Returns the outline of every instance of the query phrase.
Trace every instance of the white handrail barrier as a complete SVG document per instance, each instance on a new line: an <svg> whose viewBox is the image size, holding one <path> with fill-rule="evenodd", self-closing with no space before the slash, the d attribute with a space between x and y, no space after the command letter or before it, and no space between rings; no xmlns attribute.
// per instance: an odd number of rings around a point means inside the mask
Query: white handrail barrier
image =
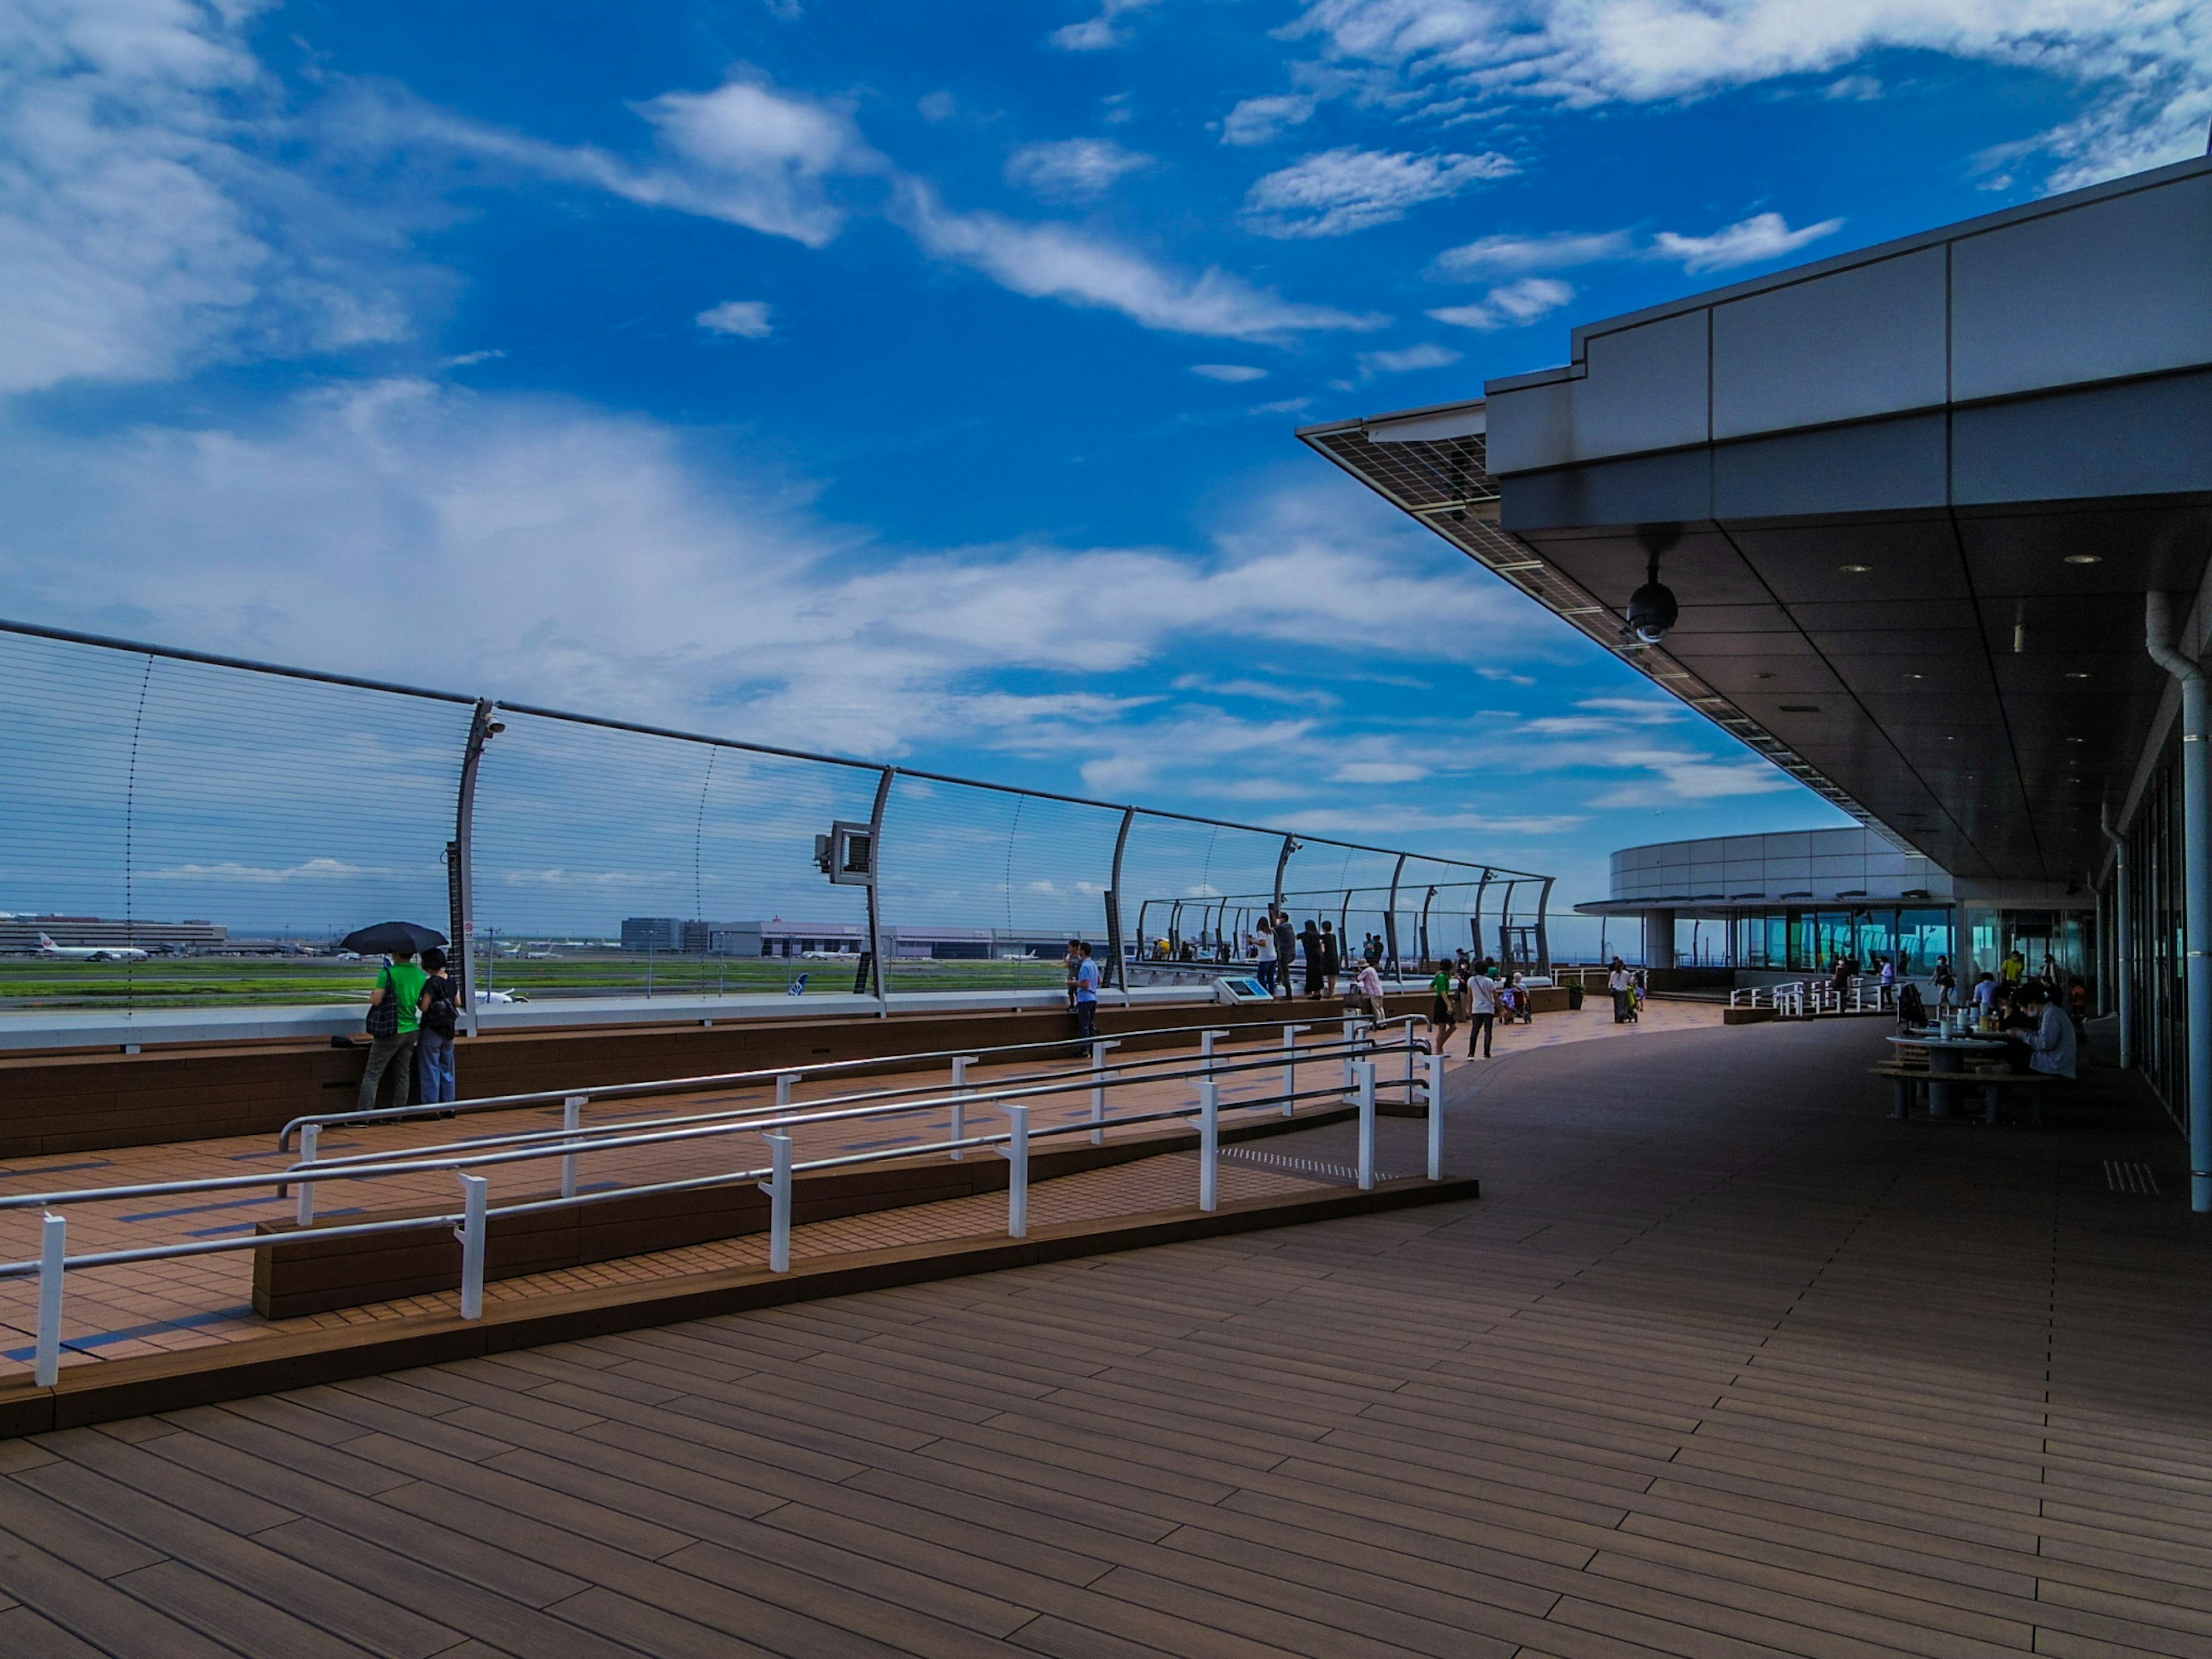
<svg viewBox="0 0 2212 1659"><path fill-rule="evenodd" d="M966 1094L908 1098L915 1091L871 1091L831 1098L762 1121L758 1107L583 1129L566 1110L562 1129L519 1132L441 1146L331 1158L318 1155L321 1120L302 1122L302 1160L274 1172L0 1196L0 1212L33 1207L42 1210L41 1249L36 1261L0 1262L0 1277L38 1274L40 1307L33 1372L49 1387L58 1371L65 1273L70 1267L88 1268L449 1226L463 1246L461 1312L468 1319L480 1318L489 1221L562 1208L757 1182L770 1196L770 1271L789 1271L793 1176L799 1171L843 1168L975 1146L996 1146L1010 1160L1009 1228L1013 1237L1027 1235L1029 1144L1034 1135L1096 1132L1106 1125L1083 1119L1031 1131L1029 1100L1131 1083L1186 1080L1200 1085L1198 1105L1121 1114L1104 1121L1116 1127L1199 1116L1202 1184L1218 1204L1219 1089L1221 1074L1282 1066L1285 1082L1295 1085L1298 1028L1287 1030L1281 1054L1228 1062L1218 1054L1163 1075L1170 1056L1096 1075L1090 1067L991 1091L1012 1125L1009 1134L793 1161L791 1127L936 1110L972 1097ZM67 1256L64 1205L266 1188L281 1197L297 1183L301 1212L313 1221L315 1188L325 1180L363 1181L441 1171L454 1174L464 1184L462 1212L299 1229L294 1232L208 1238ZM762 1133L769 1144L771 1166L532 1200L493 1207L483 1169L552 1158L570 1169L582 1155L672 1145L747 1132ZM1353 1022L1358 1039L1346 1056L1360 1109L1363 1188L1373 1188L1376 1068L1367 1023ZM1342 1099L1340 1090L1309 1091L1315 1099ZM1337 1044L1322 1042L1312 1052L1324 1058ZM1285 1090L1285 1104L1294 1112L1297 1091Z"/></svg>
<svg viewBox="0 0 2212 1659"><path fill-rule="evenodd" d="M1029 1106L1008 1103L1004 1105L1011 1125L1006 1145L1001 1149L1009 1164L1008 1209L1008 1231L1011 1238L1025 1238L1028 1230L1029 1143Z"/></svg>
<svg viewBox="0 0 2212 1659"><path fill-rule="evenodd" d="M1364 1060L1353 1064L1358 1109L1358 1182L1361 1190L1371 1190L1375 1184L1376 1066L1374 1061Z"/></svg>
<svg viewBox="0 0 2212 1659"><path fill-rule="evenodd" d="M951 1109L949 1137L951 1146L950 1158L954 1161L961 1161L964 1157L965 1126L965 1101L970 1091L966 1068L979 1057L972 1054L962 1054L952 1060L953 1099Z"/></svg>
<svg viewBox="0 0 2212 1659"><path fill-rule="evenodd" d="M487 1214L489 1181L488 1177L462 1173L459 1177L465 1193L465 1218L454 1234L463 1246L461 1282L459 1297L461 1318L473 1322L482 1316L488 1222Z"/></svg>
<svg viewBox="0 0 2212 1659"><path fill-rule="evenodd" d="M581 1095L571 1095L565 1099L563 1104L563 1128L566 1134L573 1138L581 1127L581 1114L586 1097ZM562 1158L561 1165L561 1191L563 1197L574 1198L577 1194L578 1170L577 1154L571 1151Z"/></svg>
<svg viewBox="0 0 2212 1659"><path fill-rule="evenodd" d="M1197 1085L1200 1104L1200 1173L1199 1208L1206 1213L1218 1211L1218 1182L1219 1134L1218 1115L1218 1085L1211 1078L1201 1079Z"/></svg>
<svg viewBox="0 0 2212 1659"><path fill-rule="evenodd" d="M1103 1146L1104 1138L1106 1081L1109 1075L1105 1069L1105 1058L1109 1053L1121 1045L1117 1040L1094 1039L1091 1045L1094 1084L1091 1095L1092 1146ZM1205 1049L1210 1063L1212 1050L1210 1035Z"/></svg>
<svg viewBox="0 0 2212 1659"><path fill-rule="evenodd" d="M295 1220L298 1226L305 1227L312 1224L314 1216L316 1183L311 1181L300 1182L295 1212ZM306 1166L316 1163L320 1125L310 1124L302 1128L300 1162Z"/></svg>
<svg viewBox="0 0 2212 1659"><path fill-rule="evenodd" d="M1284 1053L1282 1075L1283 1116L1294 1117L1297 1065L1297 1036L1312 1028L1300 1024L1287 1024L1283 1027L1282 1045Z"/></svg>
<svg viewBox="0 0 2212 1659"><path fill-rule="evenodd" d="M1425 1092L1427 1119L1426 1127L1427 1177L1431 1182L1442 1180L1443 1112L1443 1058L1441 1054L1430 1056L1425 1062L1426 1078Z"/></svg>

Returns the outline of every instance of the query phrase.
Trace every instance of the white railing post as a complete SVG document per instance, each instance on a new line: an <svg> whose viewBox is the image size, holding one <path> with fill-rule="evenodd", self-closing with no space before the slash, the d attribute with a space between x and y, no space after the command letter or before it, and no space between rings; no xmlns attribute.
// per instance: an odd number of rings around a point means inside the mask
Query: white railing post
<svg viewBox="0 0 2212 1659"><path fill-rule="evenodd" d="M967 1079L968 1066L981 1057L974 1055L958 1055L952 1060L953 1098L951 1108L950 1139L954 1143L950 1151L950 1158L957 1162L964 1158L965 1148L957 1144L965 1139L965 1100L969 1090Z"/></svg>
<svg viewBox="0 0 2212 1659"><path fill-rule="evenodd" d="M581 1112L588 1099L585 1095L566 1097L563 1103L564 1133L570 1137L575 1136L580 1128ZM578 1156L571 1151L562 1158L561 1164L561 1196L574 1199L577 1194Z"/></svg>
<svg viewBox="0 0 2212 1659"><path fill-rule="evenodd" d="M1091 1145L1103 1146L1104 1139L1105 1099L1106 1085L1112 1076L1103 1069L1107 1053L1121 1045L1118 1040L1097 1039L1091 1043L1093 1082L1091 1092Z"/></svg>
<svg viewBox="0 0 2212 1659"><path fill-rule="evenodd" d="M1200 1080L1198 1086L1200 1099L1200 1190L1199 1206L1202 1212L1212 1212L1218 1209L1218 1085L1211 1078Z"/></svg>
<svg viewBox="0 0 2212 1659"><path fill-rule="evenodd" d="M314 1218L316 1183L312 1179L302 1179L298 1183L295 1217L296 1224L302 1228L310 1225ZM311 1166L316 1160L320 1124L308 1123L301 1128L299 1163Z"/></svg>
<svg viewBox="0 0 2212 1659"><path fill-rule="evenodd" d="M40 1388L54 1388L58 1382L66 1255L66 1218L49 1212L43 1214L37 1327L34 1353L34 1383Z"/></svg>
<svg viewBox="0 0 2212 1659"><path fill-rule="evenodd" d="M1358 1041L1357 1034L1359 1022L1352 1016L1345 1016L1342 1021L1342 1082L1346 1103L1350 1103L1354 1098L1355 1067Z"/></svg>
<svg viewBox="0 0 2212 1659"><path fill-rule="evenodd" d="M1358 1110L1358 1184L1362 1190L1370 1190L1375 1185L1376 1112L1376 1064L1371 1060L1360 1060L1354 1066Z"/></svg>
<svg viewBox="0 0 2212 1659"><path fill-rule="evenodd" d="M482 1316L486 1249L488 1177L463 1174L459 1176L465 1191L464 1225L456 1233L463 1246L459 1311L464 1320L475 1321Z"/></svg>
<svg viewBox="0 0 2212 1659"><path fill-rule="evenodd" d="M1023 1104L1007 1104L1005 1108L1010 1122L1011 1136L1004 1152L1010 1166L1008 1195L1008 1236L1016 1238L1025 1237L1028 1228L1029 1108Z"/></svg>
<svg viewBox="0 0 2212 1659"><path fill-rule="evenodd" d="M799 1073L780 1073L775 1079L775 1104L780 1112L788 1108L792 1104L793 1086L799 1079Z"/></svg>
<svg viewBox="0 0 2212 1659"><path fill-rule="evenodd" d="M771 1200L769 1237L769 1267L773 1273L789 1271L792 1215L792 1137L787 1133L764 1133L771 1154L771 1180L757 1185Z"/></svg>
<svg viewBox="0 0 2212 1659"><path fill-rule="evenodd" d="M1415 1026L1410 1022L1404 1027L1406 1042L1405 1066L1405 1100L1409 1110L1415 1101Z"/></svg>
<svg viewBox="0 0 2212 1659"><path fill-rule="evenodd" d="M1287 1024L1283 1027L1282 1046L1284 1053L1282 1115L1287 1118L1295 1115L1297 1085L1297 1036L1310 1028L1301 1024Z"/></svg>
<svg viewBox="0 0 2212 1659"><path fill-rule="evenodd" d="M1426 1060L1427 1157L1427 1176L1431 1182L1443 1179L1443 1060L1441 1055L1432 1055Z"/></svg>

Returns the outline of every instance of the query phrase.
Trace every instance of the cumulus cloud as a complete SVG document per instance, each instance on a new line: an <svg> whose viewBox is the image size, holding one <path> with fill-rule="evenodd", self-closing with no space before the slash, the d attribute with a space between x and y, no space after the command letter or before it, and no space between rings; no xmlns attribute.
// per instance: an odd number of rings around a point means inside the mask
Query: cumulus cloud
<svg viewBox="0 0 2212 1659"><path fill-rule="evenodd" d="M898 216L927 252L977 269L1014 292L1121 312L1148 328L1261 342L1311 331L1368 331L1385 325L1388 318L1293 302L1213 267L1190 279L1165 270L1133 252L1065 223L1024 223L988 213L961 213L946 209L927 185L908 180L901 191Z"/></svg>
<svg viewBox="0 0 2212 1659"><path fill-rule="evenodd" d="M1261 234L1283 239L1334 237L1398 220L1419 204L1450 197L1476 182L1509 176L1517 169L1512 161L1497 153L1418 155L1341 147L1309 155L1255 182L1248 193L1241 216L1248 228Z"/></svg>
<svg viewBox="0 0 2212 1659"><path fill-rule="evenodd" d="M50 4L15 7L0 26L0 392L32 390L75 380L119 381L166 379L210 362L249 355L301 355L393 339L408 328L407 276L358 240L360 230L307 179L286 173L267 159L283 137L281 98L244 42L245 7L115 3L93 9Z"/></svg>
<svg viewBox="0 0 2212 1659"><path fill-rule="evenodd" d="M1131 36L1124 23L1125 18L1155 7L1159 0L1103 0L1100 10L1095 16L1054 29L1047 38L1051 44L1062 51L1085 52L1105 50L1127 44Z"/></svg>
<svg viewBox="0 0 2212 1659"><path fill-rule="evenodd" d="M1660 232L1654 239L1651 251L1654 258L1679 263L1691 274L1731 269L1776 258L1836 233L1844 222L1837 217L1793 230L1780 213L1759 213L1707 236L1688 236L1669 232Z"/></svg>
<svg viewBox="0 0 2212 1659"><path fill-rule="evenodd" d="M1539 100L1574 108L1688 99L1788 76L1829 76L1881 50L1913 49L2027 69L2073 82L2099 96L2094 110L2040 134L2037 145L2057 162L2051 182L2061 188L2202 153L2206 121L2212 114L2212 15L2193 0L1846 0L1813 5L1800 0L1310 0L1286 33L1321 40L1330 58L1477 99Z"/></svg>
<svg viewBox="0 0 2212 1659"><path fill-rule="evenodd" d="M1306 93L1249 97L1239 101L1221 122L1220 142L1231 146L1255 146L1270 143L1286 131L1308 121L1316 110L1317 100Z"/></svg>
<svg viewBox="0 0 2212 1659"><path fill-rule="evenodd" d="M1126 149L1109 140L1081 137L1022 145L1009 156L1004 170L1008 180L1050 202L1088 202L1105 194L1122 176L1156 166L1156 158Z"/></svg>
<svg viewBox="0 0 2212 1659"><path fill-rule="evenodd" d="M1429 317L1449 325L1486 331L1527 325L1571 301L1576 292L1570 284L1555 277L1529 276L1511 283L1493 287L1481 301L1429 310Z"/></svg>
<svg viewBox="0 0 2212 1659"><path fill-rule="evenodd" d="M773 331L769 304L760 301L727 301L699 313L695 320L699 326L712 332L749 338L768 337Z"/></svg>
<svg viewBox="0 0 2212 1659"><path fill-rule="evenodd" d="M1121 726L1154 687L1122 696L1094 678L1193 653L1197 637L1237 641L1231 658L1279 660L1309 649L1492 659L1514 641L1508 595L1398 556L1390 538L1350 532L1344 499L1326 488L1256 501L1219 539L1193 550L1023 543L954 550L898 549L811 515L799 483L736 469L672 427L561 400L397 380L303 394L258 427L140 428L100 437L7 429L0 444L0 586L10 610L65 625L434 684L466 678L508 696L817 749L878 756L964 740L1108 761L1147 743ZM1000 679L1011 668L1044 678L1013 690ZM622 580L608 580L610 550L619 550ZM1171 744L1154 764L1181 767Z"/></svg>
<svg viewBox="0 0 2212 1659"><path fill-rule="evenodd" d="M1244 383L1267 378L1268 371L1257 366L1219 363L1204 363L1192 366L1191 372L1203 378L1225 383Z"/></svg>

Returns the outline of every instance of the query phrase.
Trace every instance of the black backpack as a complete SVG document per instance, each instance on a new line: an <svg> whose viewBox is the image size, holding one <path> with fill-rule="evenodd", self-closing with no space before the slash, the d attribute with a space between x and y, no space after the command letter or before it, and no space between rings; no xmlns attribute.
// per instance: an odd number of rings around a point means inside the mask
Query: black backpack
<svg viewBox="0 0 2212 1659"><path fill-rule="evenodd" d="M421 1014L422 1027L440 1036L450 1038L456 1035L458 1020L453 981L445 975L433 975L427 981L428 1000Z"/></svg>

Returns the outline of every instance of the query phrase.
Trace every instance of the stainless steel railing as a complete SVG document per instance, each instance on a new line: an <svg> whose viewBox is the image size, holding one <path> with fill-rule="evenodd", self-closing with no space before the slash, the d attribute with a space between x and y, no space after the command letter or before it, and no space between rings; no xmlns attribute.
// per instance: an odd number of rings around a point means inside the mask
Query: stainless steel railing
<svg viewBox="0 0 2212 1659"><path fill-rule="evenodd" d="M1201 1054L1172 1070L1146 1061L1133 1076L1107 1069L1095 1050L1092 1068L970 1086L956 1054L954 1086L912 1097L913 1091L872 1091L791 1107L787 1103L636 1123L479 1137L468 1142L320 1160L313 1153L319 1124L305 1124L301 1159L279 1171L0 1196L0 1212L40 1210L40 1252L35 1259L0 1262L0 1278L38 1275L39 1304L33 1376L41 1388L58 1382L66 1272L452 1225L463 1248L460 1313L468 1320L482 1316L486 1232L491 1219L756 1182L770 1197L769 1268L789 1271L793 1182L795 1175L942 1153L956 1158L981 1149L1009 1158L1009 1236L1027 1235L1029 1146L1037 1139L1085 1133L1102 1143L1106 1128L1199 1118L1200 1210L1217 1208L1221 1080L1237 1073L1281 1067L1282 1089L1231 1109L1278 1107L1289 1117L1300 1099L1348 1099L1358 1110L1358 1180L1362 1189L1374 1187L1380 1030L1403 1029L1406 1103L1426 1105L1428 1179L1442 1179L1442 1056L1425 1055L1423 1077L1415 1076L1426 1019L1411 1015L1378 1025L1347 1019L1341 1036L1302 1046L1297 1039L1311 1027L1285 1024L1279 1052L1243 1060L1216 1054L1212 1042L1225 1028L1200 1030ZM272 1188L276 1196L298 1185L300 1231L68 1255L66 1209L77 1205ZM768 1164L585 1193L576 1189L578 1159L607 1152L709 1140L757 1133L769 1144ZM464 1188L461 1210L312 1228L314 1190L328 1180L360 1181L452 1172ZM950 1110L948 1135L929 1143L793 1160L791 1131L806 1126L940 1110ZM563 1162L561 1194L492 1206L485 1169L557 1158ZM1196 1102L1150 1111L1109 1113L1106 1096L1115 1088L1167 1081L1191 1082ZM1032 1128L1029 1113L1042 1100L1087 1090L1092 1097L1087 1118ZM1297 1064L1333 1060L1343 1068L1333 1086L1299 1091ZM1003 1133L968 1134L964 1115L969 1108L996 1109L1008 1121Z"/></svg>

